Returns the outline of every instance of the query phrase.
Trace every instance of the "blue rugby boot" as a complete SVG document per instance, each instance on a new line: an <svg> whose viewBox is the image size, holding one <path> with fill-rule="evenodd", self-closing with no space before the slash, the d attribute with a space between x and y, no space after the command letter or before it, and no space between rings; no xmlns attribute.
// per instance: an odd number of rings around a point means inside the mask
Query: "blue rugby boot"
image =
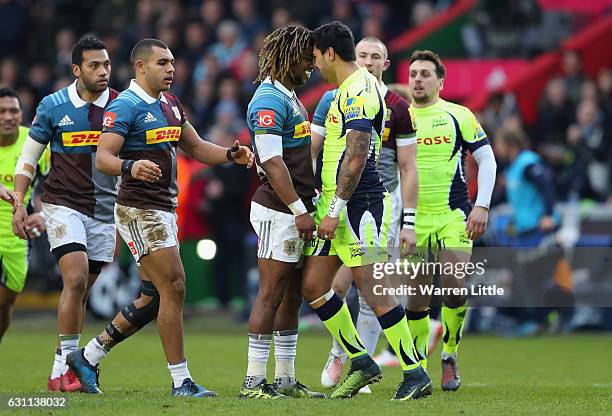
<svg viewBox="0 0 612 416"><path fill-rule="evenodd" d="M66 363L71 370L75 373L81 384L82 390L83 392L93 394L102 394L102 392L99 388L99 370L97 366L93 366L84 358L84 348L81 348L68 354L66 358Z"/></svg>

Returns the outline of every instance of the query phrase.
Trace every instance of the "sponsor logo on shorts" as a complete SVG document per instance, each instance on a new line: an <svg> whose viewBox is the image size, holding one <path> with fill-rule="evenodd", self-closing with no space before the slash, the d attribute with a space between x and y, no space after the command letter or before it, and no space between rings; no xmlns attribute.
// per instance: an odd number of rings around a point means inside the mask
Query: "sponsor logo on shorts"
<svg viewBox="0 0 612 416"><path fill-rule="evenodd" d="M365 246L363 241L358 241L356 242L352 242L348 244L348 247L351 258L359 257L361 256L365 256L366 252Z"/></svg>
<svg viewBox="0 0 612 416"><path fill-rule="evenodd" d="M179 140L181 135L181 126L174 126L172 127L165 127L149 130L146 131L146 144L153 144L165 142L174 142Z"/></svg>
<svg viewBox="0 0 612 416"><path fill-rule="evenodd" d="M101 131L80 131L78 132L62 132L62 140L65 147L86 146L97 146Z"/></svg>
<svg viewBox="0 0 612 416"><path fill-rule="evenodd" d="M103 126L109 128L110 128L114 127L115 119L116 121L117 114L114 112L107 111L104 115L103 120Z"/></svg>
<svg viewBox="0 0 612 416"><path fill-rule="evenodd" d="M293 138L297 139L309 136L311 133L311 129L310 124L307 120L295 126Z"/></svg>
<svg viewBox="0 0 612 416"><path fill-rule="evenodd" d="M129 241L128 246L132 254L135 255L137 254L137 250L136 250L134 242L130 242Z"/></svg>
<svg viewBox="0 0 612 416"><path fill-rule="evenodd" d="M273 127L275 123L274 116L274 111L270 110L263 110L258 112L258 126L261 127Z"/></svg>

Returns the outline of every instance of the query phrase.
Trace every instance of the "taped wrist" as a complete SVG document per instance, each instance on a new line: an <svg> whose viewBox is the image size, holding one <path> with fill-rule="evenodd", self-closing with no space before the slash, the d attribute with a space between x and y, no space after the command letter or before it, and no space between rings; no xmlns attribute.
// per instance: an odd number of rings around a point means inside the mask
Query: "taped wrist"
<svg viewBox="0 0 612 416"><path fill-rule="evenodd" d="M132 168L135 162L135 160L123 160L121 166L121 170L122 174L132 177L131 172Z"/></svg>

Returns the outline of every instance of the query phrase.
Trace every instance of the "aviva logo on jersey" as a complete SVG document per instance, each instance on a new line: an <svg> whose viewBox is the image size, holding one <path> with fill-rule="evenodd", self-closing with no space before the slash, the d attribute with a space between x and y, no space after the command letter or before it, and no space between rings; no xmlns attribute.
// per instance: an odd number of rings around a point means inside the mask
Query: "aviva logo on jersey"
<svg viewBox="0 0 612 416"><path fill-rule="evenodd" d="M167 142L178 141L181 135L181 126L175 127L164 127L146 131L146 144L154 144L163 142Z"/></svg>
<svg viewBox="0 0 612 416"><path fill-rule="evenodd" d="M78 132L62 132L62 140L65 147L84 146L97 146L101 131L80 131Z"/></svg>
<svg viewBox="0 0 612 416"><path fill-rule="evenodd" d="M295 126L294 134L293 138L297 139L309 136L311 133L310 123L307 121L303 121Z"/></svg>
<svg viewBox="0 0 612 416"><path fill-rule="evenodd" d="M365 98L360 96L355 97L351 97L347 98L345 106L345 110L344 114L347 122L352 120L361 118L363 115L363 109L365 102Z"/></svg>

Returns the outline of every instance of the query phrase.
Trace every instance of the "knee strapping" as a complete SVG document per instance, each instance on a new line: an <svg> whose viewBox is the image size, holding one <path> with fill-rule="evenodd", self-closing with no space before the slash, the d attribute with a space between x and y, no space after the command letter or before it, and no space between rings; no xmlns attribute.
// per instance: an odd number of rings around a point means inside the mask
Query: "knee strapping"
<svg viewBox="0 0 612 416"><path fill-rule="evenodd" d="M143 306L137 307L132 303L126 306L121 312L124 318L133 325L138 328L142 328L157 317L159 306L159 301L160 299L159 294L154 286L151 282L145 281L142 284L142 295L148 296L152 298L150 302Z"/></svg>

